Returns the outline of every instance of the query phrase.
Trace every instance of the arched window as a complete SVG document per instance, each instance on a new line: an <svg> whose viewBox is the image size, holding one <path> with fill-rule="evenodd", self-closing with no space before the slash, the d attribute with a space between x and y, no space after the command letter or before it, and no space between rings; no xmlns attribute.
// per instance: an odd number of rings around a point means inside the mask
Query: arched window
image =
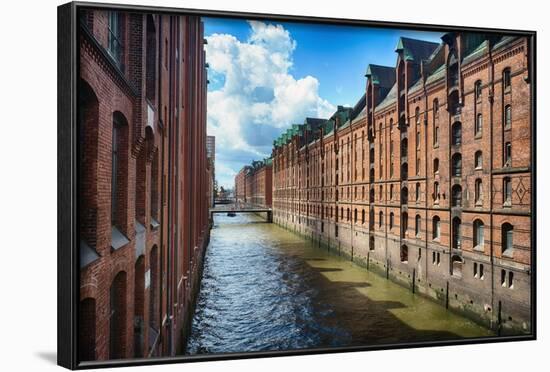
<svg viewBox="0 0 550 372"><path fill-rule="evenodd" d="M505 92L506 92L510 91L511 87L511 73L510 68L507 68L503 70L503 79L502 77L503 84L503 88Z"/></svg>
<svg viewBox="0 0 550 372"><path fill-rule="evenodd" d="M436 202L438 202L440 198L440 189L439 184L438 182L434 182L434 192L433 197Z"/></svg>
<svg viewBox="0 0 550 372"><path fill-rule="evenodd" d="M135 263L134 288L134 357L138 358L144 356L144 346L143 339L145 326L144 322L145 310L144 306L145 282L145 256L140 255Z"/></svg>
<svg viewBox="0 0 550 372"><path fill-rule="evenodd" d="M417 182L415 188L415 200L418 202L420 199L420 183Z"/></svg>
<svg viewBox="0 0 550 372"><path fill-rule="evenodd" d="M461 249L461 221L459 217L454 217L452 221L452 248L457 249Z"/></svg>
<svg viewBox="0 0 550 372"><path fill-rule="evenodd" d="M389 197L390 200L393 200L393 195L394 185L392 184L390 184L390 188Z"/></svg>
<svg viewBox="0 0 550 372"><path fill-rule="evenodd" d="M481 80L479 80L475 82L475 87L474 89L476 102L481 101L482 93L482 84Z"/></svg>
<svg viewBox="0 0 550 372"><path fill-rule="evenodd" d="M482 201L483 195L483 191L482 180L480 179L476 179L475 182L475 200L476 204L481 203Z"/></svg>
<svg viewBox="0 0 550 372"><path fill-rule="evenodd" d="M502 234L501 240L502 242L502 253L505 254L510 254L512 253L513 245L513 227L512 225L508 223L504 223L501 228Z"/></svg>
<svg viewBox="0 0 550 372"><path fill-rule="evenodd" d="M365 211L363 208L361 216L362 224L365 224Z"/></svg>
<svg viewBox="0 0 550 372"><path fill-rule="evenodd" d="M407 157L408 155L408 142L407 138L403 138L401 142L401 157Z"/></svg>
<svg viewBox="0 0 550 372"><path fill-rule="evenodd" d="M408 214L407 212L403 212L401 215L401 238L405 239L407 237L408 223Z"/></svg>
<svg viewBox="0 0 550 372"><path fill-rule="evenodd" d="M512 124L512 110L511 105L507 105L505 106L504 115L504 123L505 129L510 129Z"/></svg>
<svg viewBox="0 0 550 372"><path fill-rule="evenodd" d="M460 145L462 141L462 127L460 122L455 122L452 126L452 145Z"/></svg>
<svg viewBox="0 0 550 372"><path fill-rule="evenodd" d="M459 153L455 153L452 157L452 176L455 177L460 177L462 174L462 163L461 154Z"/></svg>
<svg viewBox="0 0 550 372"><path fill-rule="evenodd" d="M354 209L354 223L357 223L358 217L358 213L357 209Z"/></svg>
<svg viewBox="0 0 550 372"><path fill-rule="evenodd" d="M432 219L432 238L433 240L440 239L441 231L441 224L439 216L434 216Z"/></svg>
<svg viewBox="0 0 550 372"><path fill-rule="evenodd" d="M127 332L126 322L127 304L127 285L126 281L127 277L126 272L120 271L116 276L110 286L109 301L109 359L119 359L127 357L126 353L127 347L126 338Z"/></svg>
<svg viewBox="0 0 550 372"><path fill-rule="evenodd" d="M402 204L406 205L408 202L408 189L407 187L403 187L401 191L401 204Z"/></svg>
<svg viewBox="0 0 550 372"><path fill-rule="evenodd" d="M439 102L437 98L433 100L433 109L434 119L438 117L439 113Z"/></svg>
<svg viewBox="0 0 550 372"><path fill-rule="evenodd" d="M439 159L437 158L436 157L433 161L433 170L434 174L439 172Z"/></svg>
<svg viewBox="0 0 550 372"><path fill-rule="evenodd" d="M415 124L418 126L420 123L420 111L419 107L416 107L415 112Z"/></svg>
<svg viewBox="0 0 550 372"><path fill-rule="evenodd" d="M390 132L393 132L394 128L394 122L392 117L390 120Z"/></svg>
<svg viewBox="0 0 550 372"><path fill-rule="evenodd" d="M390 216L389 229L392 230L394 225L394 213L392 212L391 211Z"/></svg>
<svg viewBox="0 0 550 372"><path fill-rule="evenodd" d="M379 227L380 229L383 225L383 213L381 210L379 213Z"/></svg>
<svg viewBox="0 0 550 372"><path fill-rule="evenodd" d="M474 221L474 225L473 242L475 248L482 249L484 246L484 224L481 220L477 219Z"/></svg>
<svg viewBox="0 0 550 372"><path fill-rule="evenodd" d="M408 261L408 248L406 245L402 245L400 249L400 261L403 263L407 263Z"/></svg>
<svg viewBox="0 0 550 372"><path fill-rule="evenodd" d="M408 178L408 164L409 163L405 162L401 165L401 179L403 180L407 180Z"/></svg>
<svg viewBox="0 0 550 372"><path fill-rule="evenodd" d="M512 156L512 147L511 142L506 142L504 146L504 166L508 166L507 167L511 166Z"/></svg>
<svg viewBox="0 0 550 372"><path fill-rule="evenodd" d="M415 218L415 236L418 237L420 236L421 228L421 216L417 214Z"/></svg>
<svg viewBox="0 0 550 372"><path fill-rule="evenodd" d="M481 113L478 113L476 117L475 128L475 136L480 136L482 135L483 125L483 117Z"/></svg>
<svg viewBox="0 0 550 372"><path fill-rule="evenodd" d="M482 163L482 152L483 151L479 150L475 152L474 159L474 165L476 169L482 169L483 164Z"/></svg>
<svg viewBox="0 0 550 372"><path fill-rule="evenodd" d="M127 161L127 140L128 124L126 119L121 112L115 112L113 115L112 138L112 149L111 153L112 157L111 170L111 224L116 225L120 223L124 220L124 215L126 206L124 194L125 190L124 175L126 171Z"/></svg>
<svg viewBox="0 0 550 372"><path fill-rule="evenodd" d="M452 206L455 207L461 207L462 205L462 189L460 185L453 185L452 190Z"/></svg>
<svg viewBox="0 0 550 372"><path fill-rule="evenodd" d="M350 210L348 207L346 210L346 216L348 222L350 219Z"/></svg>

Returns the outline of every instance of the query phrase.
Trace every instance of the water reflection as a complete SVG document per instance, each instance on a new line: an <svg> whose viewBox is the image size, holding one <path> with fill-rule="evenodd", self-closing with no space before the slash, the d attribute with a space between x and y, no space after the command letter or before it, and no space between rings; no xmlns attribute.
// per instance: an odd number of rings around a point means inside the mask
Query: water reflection
<svg viewBox="0 0 550 372"><path fill-rule="evenodd" d="M188 354L281 350L318 347L367 345L386 343L452 339L492 335L490 331L426 299L413 295L410 291L331 253L312 246L308 241L273 224L267 224L255 215L239 214L235 217L216 216L210 244L206 254L203 278L187 350Z"/></svg>

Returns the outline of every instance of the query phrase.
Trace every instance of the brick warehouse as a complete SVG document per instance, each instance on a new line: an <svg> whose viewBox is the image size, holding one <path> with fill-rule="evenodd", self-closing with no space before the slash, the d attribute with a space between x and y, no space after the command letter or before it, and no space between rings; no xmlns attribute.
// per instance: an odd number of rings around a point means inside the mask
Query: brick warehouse
<svg viewBox="0 0 550 372"><path fill-rule="evenodd" d="M212 170L206 159L206 73L202 22L199 17L85 10L80 16L79 37L80 52L79 111L79 181L80 288L78 349L80 361L172 355L182 353L198 285L203 253L209 239L207 183Z"/></svg>
<svg viewBox="0 0 550 372"><path fill-rule="evenodd" d="M321 246L325 246L405 286L500 332L529 332L531 325L530 313L531 265L531 113L529 45L525 38L476 34L450 33L443 36L440 44L404 38L398 41L396 67L368 65L366 92L353 108L341 107L328 119L306 119L304 124L294 125L274 141L273 158L274 222L308 237Z"/></svg>
<svg viewBox="0 0 550 372"><path fill-rule="evenodd" d="M244 166L239 172L235 178L235 193L236 201L262 207L272 207L272 181L272 162L270 158L259 161L253 161L251 165Z"/></svg>

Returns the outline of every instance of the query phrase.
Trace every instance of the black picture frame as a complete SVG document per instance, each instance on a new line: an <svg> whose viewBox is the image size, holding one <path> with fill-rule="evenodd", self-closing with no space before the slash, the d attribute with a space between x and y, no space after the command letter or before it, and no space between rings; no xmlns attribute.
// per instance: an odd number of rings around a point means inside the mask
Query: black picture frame
<svg viewBox="0 0 550 372"><path fill-rule="evenodd" d="M302 355L438 346L533 340L537 338L536 290L537 278L536 242L537 228L536 202L537 198L536 185L537 176L536 165L536 31L532 31L444 25L316 17L292 15L270 14L148 6L141 6L84 2L71 2L58 7L58 85L57 89L58 101L58 195L58 274L57 279L58 289L57 346L58 364L69 369L150 365L175 363L297 355ZM531 102L531 157L532 161L531 176L531 262L532 268L531 301L532 333L524 335L491 337L473 339L349 347L321 348L267 352L254 352L223 354L212 354L142 359L115 360L78 363L77 348L79 281L78 259L77 198L77 102L76 98L78 77L78 10L82 8L194 15L255 20L261 20L387 28L397 28L424 31L462 31L508 34L528 37L530 50Z"/></svg>

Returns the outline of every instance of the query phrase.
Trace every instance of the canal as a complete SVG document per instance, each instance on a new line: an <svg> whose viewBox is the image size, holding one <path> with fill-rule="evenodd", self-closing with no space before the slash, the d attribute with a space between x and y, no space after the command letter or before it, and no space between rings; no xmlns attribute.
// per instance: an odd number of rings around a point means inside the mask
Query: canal
<svg viewBox="0 0 550 372"><path fill-rule="evenodd" d="M274 224L266 223L261 218L251 214L237 214L236 218L216 214L209 245L205 256L203 277L187 349L187 354L219 353L299 349L303 348L372 345L402 342L457 339L492 335L491 331L447 310L442 306L412 293L408 290L333 253L313 246L309 241Z"/></svg>

